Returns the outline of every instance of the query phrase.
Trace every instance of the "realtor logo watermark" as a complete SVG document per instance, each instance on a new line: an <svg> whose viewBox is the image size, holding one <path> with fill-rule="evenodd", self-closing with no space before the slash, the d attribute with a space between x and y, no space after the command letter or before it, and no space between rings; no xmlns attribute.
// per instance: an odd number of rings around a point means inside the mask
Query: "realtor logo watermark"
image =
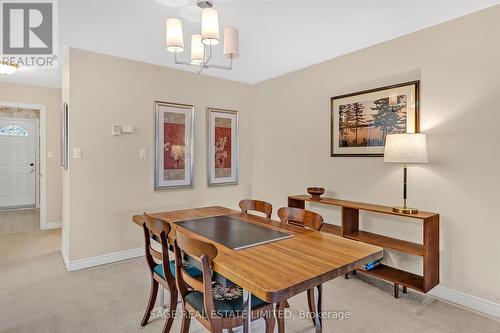
<svg viewBox="0 0 500 333"><path fill-rule="evenodd" d="M57 67L58 37L58 21L57 0L0 0L1 8L1 27L2 61L22 67L53 68Z"/></svg>

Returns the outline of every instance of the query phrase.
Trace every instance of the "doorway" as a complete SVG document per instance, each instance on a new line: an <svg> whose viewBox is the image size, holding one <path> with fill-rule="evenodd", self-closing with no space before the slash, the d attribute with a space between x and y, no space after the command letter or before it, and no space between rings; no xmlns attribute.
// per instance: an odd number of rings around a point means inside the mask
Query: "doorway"
<svg viewBox="0 0 500 333"><path fill-rule="evenodd" d="M37 203L36 197L36 193L39 187L36 181L37 167L37 132L38 122L36 119L0 118L0 209L8 209L35 208Z"/></svg>
<svg viewBox="0 0 500 333"><path fill-rule="evenodd" d="M14 103L0 102L0 235L4 234L35 231L47 229L46 220L45 157L45 106Z"/></svg>

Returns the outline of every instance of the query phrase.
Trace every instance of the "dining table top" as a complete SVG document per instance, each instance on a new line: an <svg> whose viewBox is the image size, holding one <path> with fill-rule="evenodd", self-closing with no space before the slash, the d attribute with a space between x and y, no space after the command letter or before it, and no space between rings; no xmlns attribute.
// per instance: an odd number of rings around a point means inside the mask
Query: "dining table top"
<svg viewBox="0 0 500 333"><path fill-rule="evenodd" d="M327 233L307 229L219 206L207 207L155 213L149 215L171 224L172 228L170 239L175 238L175 228L182 228L184 233L194 238L209 242L216 246L218 254L214 261L214 271L249 291L254 295L263 300L270 303L276 303L328 281L382 257L383 249L379 247L353 240L343 238ZM175 223L185 221L213 216L226 216L292 235L293 237L238 250L234 250L196 233ZM141 226L145 220L142 215L134 215L132 221Z"/></svg>

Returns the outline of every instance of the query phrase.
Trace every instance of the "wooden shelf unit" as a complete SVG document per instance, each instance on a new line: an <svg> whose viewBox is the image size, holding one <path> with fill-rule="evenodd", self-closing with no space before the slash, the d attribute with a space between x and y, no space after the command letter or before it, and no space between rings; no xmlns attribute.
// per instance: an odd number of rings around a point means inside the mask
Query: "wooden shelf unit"
<svg viewBox="0 0 500 333"><path fill-rule="evenodd" d="M330 233L347 238L414 255L423 257L423 276L418 275L382 264L369 271L359 268L361 272L372 275L394 283L395 297L398 297L399 285L403 286L403 292L408 287L418 291L426 293L439 283L439 214L430 212L421 211L417 214L406 214L394 212L391 207L329 198L313 199L307 195L288 196L288 207L305 208L306 202L336 206L341 208L341 226L325 224L321 231ZM419 244L370 232L359 230L359 211L364 211L410 218L416 221L423 221L423 244Z"/></svg>

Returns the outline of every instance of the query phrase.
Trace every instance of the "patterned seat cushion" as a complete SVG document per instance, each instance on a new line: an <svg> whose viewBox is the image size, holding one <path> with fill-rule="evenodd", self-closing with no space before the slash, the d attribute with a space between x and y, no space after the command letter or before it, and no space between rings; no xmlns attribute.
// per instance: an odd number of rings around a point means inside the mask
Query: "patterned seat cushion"
<svg viewBox="0 0 500 333"><path fill-rule="evenodd" d="M216 315L224 317L241 316L243 309L243 291L241 287L237 286L226 287L216 282L212 286L213 299ZM186 296L185 300L204 317L206 316L203 300L203 293L197 291L193 291ZM253 309L267 303L252 295L251 303Z"/></svg>
<svg viewBox="0 0 500 333"><path fill-rule="evenodd" d="M192 277L198 277L202 275L202 272L196 267L189 263L185 262L184 261L183 265L188 274ZM154 271L164 279L163 268L162 264L160 264L155 266ZM176 274L175 271L175 262L176 261L172 260L169 262L170 270L171 272L175 279Z"/></svg>

